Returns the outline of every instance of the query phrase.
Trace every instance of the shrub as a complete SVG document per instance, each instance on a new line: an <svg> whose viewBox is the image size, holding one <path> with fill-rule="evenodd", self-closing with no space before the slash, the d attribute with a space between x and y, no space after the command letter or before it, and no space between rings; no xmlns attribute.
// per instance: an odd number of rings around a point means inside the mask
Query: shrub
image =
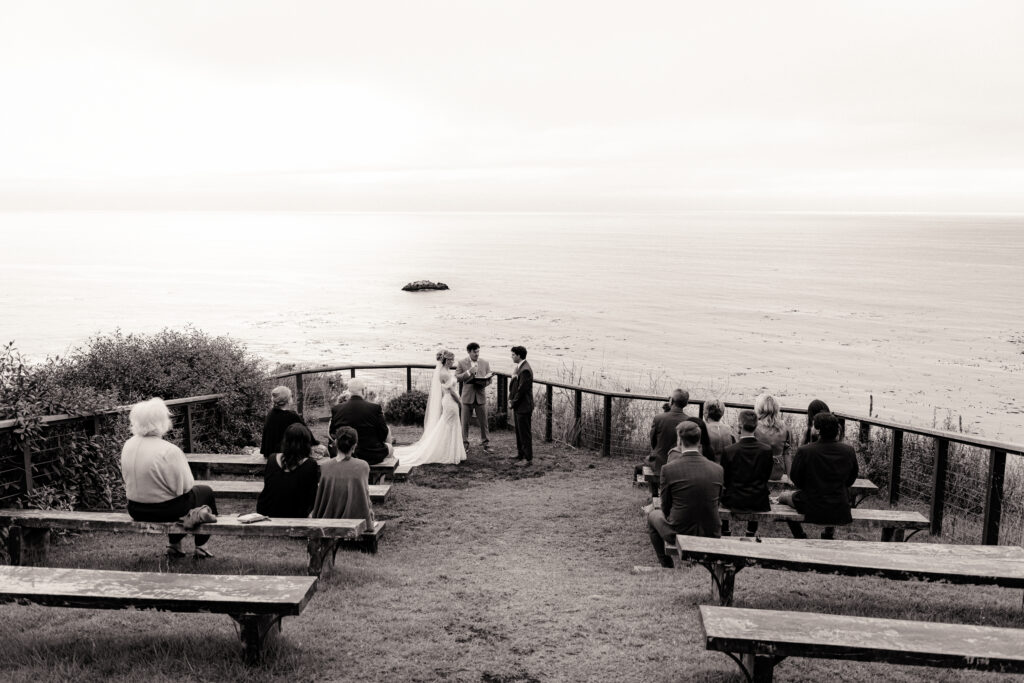
<svg viewBox="0 0 1024 683"><path fill-rule="evenodd" d="M388 401L384 410L385 418L389 423L408 425L423 425L428 395L422 391L414 390L400 394Z"/></svg>
<svg viewBox="0 0 1024 683"><path fill-rule="evenodd" d="M257 442L269 398L269 383L262 361L252 354L239 342L226 336L214 337L192 327L181 331L167 329L152 335L125 334L118 330L113 334L95 336L60 363L52 364L48 371L58 383L113 394L119 404L129 404L155 396L167 399L222 393L227 395L218 404L223 413L223 428L217 437L204 443L204 448L212 450L234 450Z"/></svg>

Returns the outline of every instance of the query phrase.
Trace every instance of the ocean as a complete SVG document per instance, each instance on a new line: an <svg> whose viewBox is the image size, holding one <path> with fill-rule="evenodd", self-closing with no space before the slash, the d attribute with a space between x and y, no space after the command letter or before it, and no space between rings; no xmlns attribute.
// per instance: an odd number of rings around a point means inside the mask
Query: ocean
<svg viewBox="0 0 1024 683"><path fill-rule="evenodd" d="M929 427L951 416L973 434L1024 443L1024 216L698 213L534 214L465 213L437 214L218 212L0 212L0 341L11 341L32 360L67 352L97 332L149 332L188 325L238 339L273 364L430 363L441 346L462 354L468 341L477 341L496 369L510 369L509 346L524 344L538 379L577 378L586 384L646 393L686 385L694 396L748 402L765 390L793 407L820 397L836 409L865 413L872 401L875 415ZM402 285L420 279L444 281L448 292L401 292Z"/></svg>

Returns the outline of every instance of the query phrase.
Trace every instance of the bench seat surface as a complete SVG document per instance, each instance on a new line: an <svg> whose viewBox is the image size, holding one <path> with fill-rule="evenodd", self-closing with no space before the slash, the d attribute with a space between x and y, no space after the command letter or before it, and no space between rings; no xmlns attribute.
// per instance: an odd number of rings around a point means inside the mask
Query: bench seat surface
<svg viewBox="0 0 1024 683"><path fill-rule="evenodd" d="M864 478L858 478L850 488L851 491L866 494L878 492L878 486L874 484L871 480ZM789 487L793 486L792 482L787 475L782 475L782 478L777 480L769 480L769 484ZM642 472L644 476L648 481L654 477L654 472L651 467L644 465Z"/></svg>
<svg viewBox="0 0 1024 683"><path fill-rule="evenodd" d="M249 471L253 468L261 469L265 467L267 460L262 454L186 454L186 458L189 463L198 467L223 467L230 470L241 471ZM392 456L379 463L369 467L373 471L393 471L398 465L398 459Z"/></svg>
<svg viewBox="0 0 1024 683"><path fill-rule="evenodd" d="M105 609L121 609L129 607L185 612L208 612L228 614L256 614L299 615L316 590L316 577L150 573L100 570L10 566L0 566L0 602L25 601L43 605Z"/></svg>
<svg viewBox="0 0 1024 683"><path fill-rule="evenodd" d="M258 496L263 489L264 482L260 480L196 480L194 484L209 486L217 497L230 498L246 498ZM392 489L391 485L376 485L369 485L369 490L371 501L376 504L385 502L389 496Z"/></svg>
<svg viewBox="0 0 1024 683"><path fill-rule="evenodd" d="M853 518L853 526L881 528L898 528L925 529L929 527L929 520L919 512L913 511L854 508L850 510ZM724 508L720 510L720 519L768 521L787 521L804 522L804 517L791 507L780 504L772 504L770 512L732 512Z"/></svg>
<svg viewBox="0 0 1024 683"><path fill-rule="evenodd" d="M939 665L944 664L1010 671L1024 671L1024 629L1020 629L884 619L867 617L712 606L702 605L700 609L708 649L735 653L774 656L825 657Z"/></svg>
<svg viewBox="0 0 1024 683"><path fill-rule="evenodd" d="M0 510L0 523L32 528L59 528L81 530L125 531L139 533L192 533L218 535L268 536L284 536L310 538L358 538L365 530L366 520L342 519L278 518L246 525L238 521L238 515L218 515L218 523L204 524L189 532L177 523L140 522L131 519L127 512L105 512L42 510Z"/></svg>
<svg viewBox="0 0 1024 683"><path fill-rule="evenodd" d="M904 573L933 579L954 581L971 578L1009 585L1024 587L1024 548L1016 546L973 546L925 543L892 543L840 540L806 540L765 538L759 543L748 540L725 538L719 539L682 535L676 535L676 546L683 559L732 561L774 568L842 572L843 567L861 573L881 572Z"/></svg>

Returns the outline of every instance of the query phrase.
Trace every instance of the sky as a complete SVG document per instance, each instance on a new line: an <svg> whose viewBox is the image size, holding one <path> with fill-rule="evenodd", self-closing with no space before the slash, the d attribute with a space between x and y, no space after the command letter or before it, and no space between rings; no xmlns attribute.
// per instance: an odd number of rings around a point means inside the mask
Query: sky
<svg viewBox="0 0 1024 683"><path fill-rule="evenodd" d="M182 209L356 211L630 211L719 210L969 212L1024 212L1024 6L1017 0L696 1L618 2L552 0L395 2L272 0L0 1L0 209Z"/></svg>

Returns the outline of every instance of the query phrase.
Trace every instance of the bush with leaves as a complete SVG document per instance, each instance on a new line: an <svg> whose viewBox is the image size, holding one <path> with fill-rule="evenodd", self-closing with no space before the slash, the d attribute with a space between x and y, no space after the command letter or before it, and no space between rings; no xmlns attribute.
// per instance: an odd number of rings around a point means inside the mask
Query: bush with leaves
<svg viewBox="0 0 1024 683"><path fill-rule="evenodd" d="M414 390L400 394L387 402L384 412L386 421L393 424L412 425L423 425L428 395L425 392Z"/></svg>
<svg viewBox="0 0 1024 683"><path fill-rule="evenodd" d="M238 341L226 336L214 337L193 327L181 331L166 329L151 335L125 334L121 331L93 337L82 347L76 349L60 363L50 367L55 380L67 385L112 393L120 404L126 405L157 396L167 399L222 393L227 395L218 404L224 415L223 430L211 441L203 441L204 450L229 451L257 443L269 400L269 382L263 362Z"/></svg>

